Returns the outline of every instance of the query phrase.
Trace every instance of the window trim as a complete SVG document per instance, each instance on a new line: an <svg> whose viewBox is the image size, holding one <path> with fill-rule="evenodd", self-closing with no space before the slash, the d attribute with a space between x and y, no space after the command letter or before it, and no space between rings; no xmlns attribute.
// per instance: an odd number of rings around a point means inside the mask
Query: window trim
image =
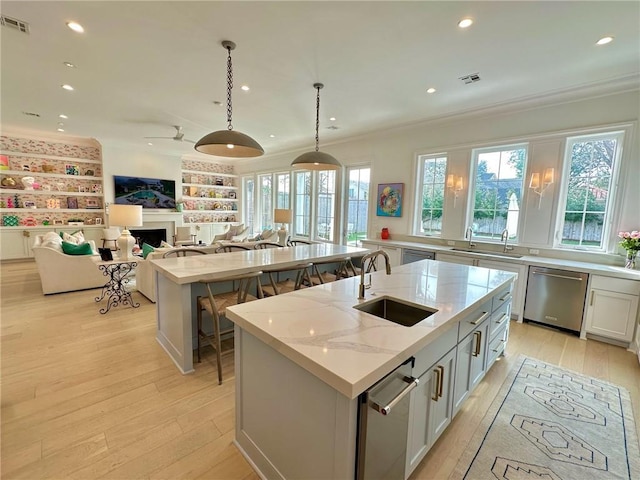
<svg viewBox="0 0 640 480"><path fill-rule="evenodd" d="M413 216L412 234L416 236L431 238L442 238L442 227L439 234L426 233L421 231L422 223L422 199L424 172L424 165L426 160L430 159L445 158L445 177L443 197L442 216L443 226L447 203L447 198L446 179L450 172L450 167L449 154L446 152L426 153L420 153L416 155L416 174Z"/></svg>
<svg viewBox="0 0 640 480"><path fill-rule="evenodd" d="M471 148L470 169L467 193L467 201L465 221L465 233L467 228L473 225L476 185L476 180L478 164L477 159L480 154L484 153L509 150L514 150L524 148L526 153L523 167L522 188L522 194L520 199L520 211L523 211L527 201L528 191L526 180L530 153L530 148L531 142L527 140L510 143L482 146L484 147ZM510 236L510 241L517 245L521 244L521 236L523 229L523 224L525 215L520 214L518 219L517 234L514 238ZM486 243L501 244L501 239L480 237L476 238L474 233L474 238L479 241Z"/></svg>
<svg viewBox="0 0 640 480"><path fill-rule="evenodd" d="M555 212L556 216L555 229L551 248L567 251L599 253L615 253L617 242L614 238L614 223L618 223L620 212L620 200L624 195L620 179L620 173L622 169L622 161L627 141L631 135L627 126L622 126L618 128L591 130L564 136L564 151L561 160L561 182L558 195L558 204ZM571 165L570 159L572 146L576 143L592 141L603 137L616 137L618 141L612 168L607 204L604 213L603 229L601 247L596 247L580 245L574 246L562 244L562 236ZM582 139L577 141L573 139Z"/></svg>

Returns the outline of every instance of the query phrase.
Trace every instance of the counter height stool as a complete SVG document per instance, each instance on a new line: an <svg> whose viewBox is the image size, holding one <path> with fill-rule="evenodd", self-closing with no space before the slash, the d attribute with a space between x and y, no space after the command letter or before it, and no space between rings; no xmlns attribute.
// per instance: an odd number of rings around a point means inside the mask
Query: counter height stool
<svg viewBox="0 0 640 480"><path fill-rule="evenodd" d="M269 296L273 296L298 290L306 285L311 285L311 280L309 270L313 264L311 263L302 263L284 268L273 269L263 268L264 273L268 274L269 284L261 287L261 295L265 297ZM295 280L288 279L281 281L276 281L278 274L286 272L295 273Z"/></svg>
<svg viewBox="0 0 640 480"><path fill-rule="evenodd" d="M225 316L226 308L235 305L258 299L249 293L251 286L255 279L259 299L261 295L260 275L264 272L260 271L240 275L230 276L213 280L202 280L198 283L205 285L207 296L197 296L197 361L201 364L201 340L205 340L215 350L218 374L218 383L222 384L222 370L221 361L222 353L221 336L234 333L233 327L221 331L220 319ZM237 290L224 293L214 293L214 285L224 282L238 282ZM212 336L203 331L203 311L207 311L212 318L213 330ZM225 354L234 350L228 349Z"/></svg>
<svg viewBox="0 0 640 480"><path fill-rule="evenodd" d="M352 276L349 270L349 263L352 261L349 255L340 259L336 259L327 261L321 261L313 262L311 280L313 285L318 285L327 283ZM320 267L329 264L334 264L338 262L338 266L333 273L320 271Z"/></svg>
<svg viewBox="0 0 640 480"><path fill-rule="evenodd" d="M264 241L260 241L254 245L254 249L258 249L277 248L282 248L283 246L277 243L273 242Z"/></svg>
<svg viewBox="0 0 640 480"><path fill-rule="evenodd" d="M314 243L309 241L303 240L295 240L289 239L287 242L287 246L309 245L311 245L313 244Z"/></svg>
<svg viewBox="0 0 640 480"><path fill-rule="evenodd" d="M171 250L164 253L162 258L166 258L174 256L179 257L183 257L195 255L207 254L207 252L205 251L193 248L176 248Z"/></svg>
<svg viewBox="0 0 640 480"><path fill-rule="evenodd" d="M215 250L215 253L226 253L236 251L247 251L252 250L252 248L247 246L231 244L224 244L226 245L222 245Z"/></svg>

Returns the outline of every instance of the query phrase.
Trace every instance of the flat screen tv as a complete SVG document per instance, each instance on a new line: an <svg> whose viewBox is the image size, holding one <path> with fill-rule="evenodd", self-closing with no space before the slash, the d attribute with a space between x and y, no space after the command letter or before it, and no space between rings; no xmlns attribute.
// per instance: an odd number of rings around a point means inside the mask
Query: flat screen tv
<svg viewBox="0 0 640 480"><path fill-rule="evenodd" d="M176 209L176 188L174 180L166 180L140 177L114 176L115 192L115 203L127 205L140 205L144 208L151 209Z"/></svg>

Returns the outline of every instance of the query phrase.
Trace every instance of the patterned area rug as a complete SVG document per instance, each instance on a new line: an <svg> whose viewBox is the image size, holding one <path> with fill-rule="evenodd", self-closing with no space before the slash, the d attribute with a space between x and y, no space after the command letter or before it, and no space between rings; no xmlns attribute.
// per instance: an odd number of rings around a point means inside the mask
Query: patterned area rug
<svg viewBox="0 0 640 480"><path fill-rule="evenodd" d="M474 435L467 449L450 478L472 480L501 479L517 480L534 479L541 480L640 479L640 455L629 393L621 387L576 373L521 355L522 361L512 370Z"/></svg>

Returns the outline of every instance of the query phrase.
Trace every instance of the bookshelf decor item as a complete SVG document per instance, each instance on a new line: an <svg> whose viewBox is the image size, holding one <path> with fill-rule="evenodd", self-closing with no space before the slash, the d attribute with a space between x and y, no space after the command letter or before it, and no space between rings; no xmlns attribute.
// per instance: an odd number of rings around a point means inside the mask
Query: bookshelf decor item
<svg viewBox="0 0 640 480"><path fill-rule="evenodd" d="M79 175L79 171L78 166L79 165L67 164L65 166L65 173L68 175Z"/></svg>
<svg viewBox="0 0 640 480"><path fill-rule="evenodd" d="M78 199L74 197L67 197L67 208L70 209L78 209Z"/></svg>

